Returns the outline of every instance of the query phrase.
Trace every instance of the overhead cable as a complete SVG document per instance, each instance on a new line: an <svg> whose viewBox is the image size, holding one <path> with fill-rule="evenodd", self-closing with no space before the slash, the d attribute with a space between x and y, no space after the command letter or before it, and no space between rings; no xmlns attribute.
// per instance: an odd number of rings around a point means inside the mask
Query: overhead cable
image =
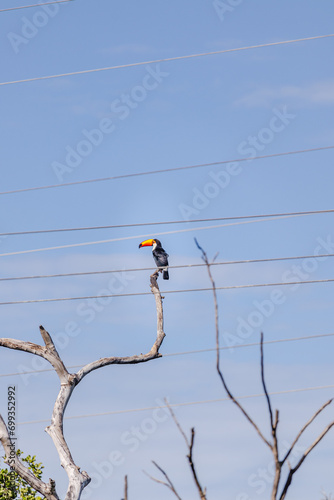
<svg viewBox="0 0 334 500"><path fill-rule="evenodd" d="M284 343L289 342L302 341L314 339L334 337L334 333L330 333L328 334L316 334L308 336L296 337L294 338L276 339L265 341L262 343L267 345L269 344ZM216 352L217 348L210 348L197 350L187 351L172 353L166 353L162 354L162 357L170 357L188 355L198 354L212 352ZM20 372L8 373L0 374L0 378L5 377L21 376L49 372L54 372L53 367L48 369L32 370L25 370ZM219 350L228 350L235 349L252 347L261 345L256 341L255 343L250 343L238 344L231 346L223 346L219 347ZM73 365L67 366L67 369L80 369L85 365L82 364L78 365Z"/></svg>
<svg viewBox="0 0 334 500"><path fill-rule="evenodd" d="M47 2L29 5L23 6L18 6L4 9L0 9L0 12L4 12L18 10L22 9L38 7L42 7L45 5L55 4L62 3L70 2L72 0L56 0L48 2Z"/></svg>
<svg viewBox="0 0 334 500"><path fill-rule="evenodd" d="M88 418L106 416L128 413L132 413L146 411L150 411L164 408L168 409L167 405L160 405L162 406L157 406L119 410L97 413L76 415L64 417L64 420L70 420L82 418ZM271 396L300 393L310 391L314 391L334 388L334 385L322 385L324 386L319 386L277 391L269 392L270 397ZM169 407L175 408L180 407L209 404L230 401L229 397L189 402L173 403L169 403ZM264 392L259 394L256 394L237 396L237 400L261 398L265 396ZM22 425L42 423L46 423L50 421L50 419L43 419L39 420L35 420L20 422L16 425Z"/></svg>
<svg viewBox="0 0 334 500"><path fill-rule="evenodd" d="M327 210L305 211L280 213L248 215L242 216L222 217L198 219L184 220L161 221L153 222L133 223L112 225L94 226L63 228L24 231L6 232L0 233L0 237L9 236L41 234L51 233L68 232L83 231L113 229L127 228L148 226L182 224L187 224L203 222L214 222L231 220L235 220L265 218L272 218L286 216L311 215L317 215L330 213L334 213L334 209L329 209Z"/></svg>
<svg viewBox="0 0 334 500"><path fill-rule="evenodd" d="M6 277L0 278L0 281L12 281L36 279L85 276L129 272L152 271L156 269L156 267L148 267L144 268L138 268L118 269L95 271L80 272L64 273L44 275L19 276L17 277ZM260 259L239 260L233 261L212 262L210 265L215 266L242 264L264 263L271 262L275 262L291 260L314 259L314 258L319 259L323 258L334 257L334 254L318 254L316 255L309 255L299 256L283 257ZM207 266L203 263L199 263L197 264L188 264L169 266L169 269L183 269Z"/></svg>
<svg viewBox="0 0 334 500"><path fill-rule="evenodd" d="M146 296L151 294L151 292L132 292L134 293L116 294L108 294L87 296L69 297L64 297L41 299L37 299L13 301L0 302L0 306L11 305L53 302L70 301L94 299L100 299L124 297ZM321 284L334 282L334 278L330 278L328 279L284 282L236 285L219 287L215 287L216 290L233 290L251 288L255 288L277 286L286 286L312 284ZM161 292L163 295L167 294L182 293L201 292L212 291L212 288L195 288L191 289L171 290L165 290Z"/></svg>
<svg viewBox="0 0 334 500"><path fill-rule="evenodd" d="M44 76L23 79L12 81L0 82L0 85L7 85L52 79L98 72L106 71L152 64L157 64L167 62L197 58L215 55L240 51L250 50L267 47L291 44L301 42L310 41L334 37L334 34L327 34L310 37L306 37L297 39L287 40L265 43L261 44L214 51L172 57L125 64L91 69Z"/></svg>
<svg viewBox="0 0 334 500"><path fill-rule="evenodd" d="M39 252L57 250L94 245L131 240L135 239L139 239L152 237L152 233L137 235L93 241L69 244L50 247L45 247L34 249L15 251L0 254L0 257L27 254ZM159 232L155 232L155 236L167 235L191 232L208 230L254 223L261 222L265 222L273 220L277 221L278 220L305 216L309 214L298 213L296 214L269 218L257 219L235 222L231 223L200 227L195 227L171 231Z"/></svg>
<svg viewBox="0 0 334 500"><path fill-rule="evenodd" d="M321 151L333 149L334 145L329 146L319 147L306 149L256 156L251 158L247 157L219 161L208 163L199 164L177 167L148 171L124 174L101 178L89 179L88 180L76 181L66 183L31 187L0 192L0 195L7 195L25 192L72 186L77 185L82 185L91 183L102 182L124 179L135 177L159 174L188 170L197 168L210 167L237 162L248 162L263 159L275 158L276 157L292 155Z"/></svg>

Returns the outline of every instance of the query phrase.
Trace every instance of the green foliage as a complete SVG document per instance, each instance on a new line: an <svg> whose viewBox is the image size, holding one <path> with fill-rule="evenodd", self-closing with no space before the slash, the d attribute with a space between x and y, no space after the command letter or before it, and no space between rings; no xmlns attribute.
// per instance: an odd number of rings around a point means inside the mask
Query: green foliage
<svg viewBox="0 0 334 500"><path fill-rule="evenodd" d="M39 493L32 488L19 476L8 468L2 468L0 471L0 500L43 500L44 497L39 496ZM18 449L16 453L26 465L29 469L37 478L41 479L42 475L42 469L45 467L40 463L36 463L36 456L27 455L24 459L22 456L23 452Z"/></svg>

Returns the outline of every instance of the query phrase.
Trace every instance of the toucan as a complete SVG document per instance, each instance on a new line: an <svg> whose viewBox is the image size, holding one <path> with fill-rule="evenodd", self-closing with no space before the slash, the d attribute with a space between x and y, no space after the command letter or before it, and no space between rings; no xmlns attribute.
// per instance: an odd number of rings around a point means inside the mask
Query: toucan
<svg viewBox="0 0 334 500"><path fill-rule="evenodd" d="M146 246L153 246L152 253L156 264L160 271L163 272L163 279L167 280L169 279L168 264L168 259L169 255L166 252L162 247L161 242L157 239L149 239L144 241L139 244L139 248Z"/></svg>

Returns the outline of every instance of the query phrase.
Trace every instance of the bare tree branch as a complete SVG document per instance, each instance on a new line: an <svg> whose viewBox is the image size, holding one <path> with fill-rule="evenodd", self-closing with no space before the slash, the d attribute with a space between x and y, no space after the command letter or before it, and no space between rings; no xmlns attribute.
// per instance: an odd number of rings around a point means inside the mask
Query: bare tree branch
<svg viewBox="0 0 334 500"><path fill-rule="evenodd" d="M159 350L164 339L165 335L163 328L163 314L162 297L157 282L159 272L158 270L150 276L151 290L155 297L157 313L157 337L151 349L147 354L143 354L125 357L110 357L102 358L86 365L77 372L76 377L78 383L89 373L104 366L115 364L136 364L146 362L156 358L161 357Z"/></svg>
<svg viewBox="0 0 334 500"><path fill-rule="evenodd" d="M261 380L267 403L269 415L272 438L273 438L272 451L274 458L275 467L275 471L272 492L271 496L272 500L276 500L281 474L282 464L279 459L279 455L277 433L277 428L279 420L279 412L277 409L275 412L275 420L274 420L271 402L269 394L267 388L265 379L264 368L264 361L263 338L263 333L261 332L260 342L261 364Z"/></svg>
<svg viewBox="0 0 334 500"><path fill-rule="evenodd" d="M49 333L45 330L43 326L40 326L40 332L44 342L46 350L45 354L58 375L61 383L63 381L67 381L69 374L57 351L52 339Z"/></svg>
<svg viewBox="0 0 334 500"><path fill-rule="evenodd" d="M195 237L195 242L197 246L202 253L202 259L206 264L208 273L212 286L214 299L215 313L216 342L216 351L217 355L216 362L216 368L219 376L226 392L231 401L237 406L257 432L266 445L272 450L273 446L264 436L257 425L254 421L239 402L232 394L227 385L224 377L220 368L220 352L219 337L218 306L216 290L216 286L211 273L210 264L206 253L201 246L200 246Z"/></svg>
<svg viewBox="0 0 334 500"><path fill-rule="evenodd" d="M45 347L33 343L10 339L0 339L0 346L23 351L43 357L52 365L58 375L60 382L60 390L54 406L50 425L45 429L53 441L58 453L61 464L68 476L68 487L65 500L79 500L83 489L91 481L87 472L81 471L74 461L64 436L63 427L64 413L74 389L83 378L92 371L111 364L129 364L146 362L161 356L159 350L165 336L163 329L163 314L162 299L157 282L158 271L151 275L150 279L151 289L155 297L157 314L157 336L153 345L147 354L136 355L122 358L114 357L103 358L88 364L75 374L70 374L62 361L48 332L40 325L40 331ZM28 471L17 457L14 467L15 471L31 486L45 496L49 500L59 500L55 488L55 483L51 479L49 486ZM8 430L0 415L0 440L7 454L10 446Z"/></svg>
<svg viewBox="0 0 334 500"><path fill-rule="evenodd" d="M193 460L193 450L195 435L195 430L193 427L191 430L191 440L189 449L189 453L187 456L193 475L196 484L201 500L206 500L206 494L205 490L203 490L199 482L195 467Z"/></svg>
<svg viewBox="0 0 334 500"><path fill-rule="evenodd" d="M128 482L127 475L125 475L124 482L124 499L121 500L128 500Z"/></svg>
<svg viewBox="0 0 334 500"><path fill-rule="evenodd" d="M315 440L309 448L305 451L295 467L290 469L288 477L279 499L279 500L283 500L286 496L287 491L292 481L293 476L294 474L299 468L310 453L324 437L334 425L334 422L331 422L324 430Z"/></svg>
<svg viewBox="0 0 334 500"><path fill-rule="evenodd" d="M156 482L165 486L171 490L178 499L178 500L182 500L180 496L178 494L172 482L165 471L155 462L153 460L152 462L155 466L163 475L166 478L167 482L165 482L154 477L143 471L150 479Z"/></svg>
<svg viewBox="0 0 334 500"><path fill-rule="evenodd" d="M272 452L274 457L275 467L275 471L272 492L271 496L272 500L276 500L278 492L279 485L281 477L282 463L279 458L278 442L277 433L277 428L279 420L279 412L277 409L275 412L275 419L272 423L272 427L273 447ZM269 403L270 405L270 399L268 394ZM272 413L271 416L272 419Z"/></svg>
<svg viewBox="0 0 334 500"><path fill-rule="evenodd" d="M58 353L50 336L45 330L43 326L40 326L40 332L45 343L45 347L29 342L14 339L0 338L0 346L16 350L20 350L26 352L40 356L47 360L53 367L57 373L60 379L61 383L65 382L66 384L67 377L69 374L60 358Z"/></svg>
<svg viewBox="0 0 334 500"><path fill-rule="evenodd" d="M155 297L157 314L157 340L152 348L152 352L157 352L160 346L159 343L161 338L161 343L165 335L163 329L163 310L162 299L160 291L157 283L157 279L159 274L159 269L150 276L150 284L151 290Z"/></svg>
<svg viewBox="0 0 334 500"><path fill-rule="evenodd" d="M287 459L290 455L294 447L301 436L306 429L325 408L332 403L333 399L331 399L325 403L309 420L302 428L296 437L285 456L282 460L282 464L284 464Z"/></svg>
<svg viewBox="0 0 334 500"><path fill-rule="evenodd" d="M0 338L0 346L15 350L19 350L43 357L44 357L45 349L39 345L29 342L18 340L7 338Z"/></svg>
<svg viewBox="0 0 334 500"><path fill-rule="evenodd" d="M187 437L181 426L176 417L173 411L166 398L164 398L164 401L169 410L170 413L175 423L184 439L188 448L190 448L190 442L189 442Z"/></svg>
<svg viewBox="0 0 334 500"><path fill-rule="evenodd" d="M171 407L165 398L166 407L167 406L176 425L184 439L186 443L187 447L189 451L187 457L192 473L194 480L200 496L201 500L206 500L206 495L205 490L203 490L200 484L197 474L195 466L193 460L193 450L195 434L195 430L193 427L191 430L191 439L189 443L185 433L182 428L175 415Z"/></svg>
<svg viewBox="0 0 334 500"><path fill-rule="evenodd" d="M223 375L220 369L220 361L218 312L217 297L215 283L211 274L210 263L206 253L201 247L195 238L196 245L202 253L202 258L206 265L208 273L212 286L214 299L215 311L216 338L217 366L217 371L225 389L229 397L239 408L248 420L257 431L262 440L267 444L273 453L275 466L275 472L271 497L271 500L276 500L278 497L278 490L281 477L282 466L288 458L300 437L306 429L314 420L333 400L330 400L322 406L302 428L295 439L282 461L279 458L278 441L277 434L277 429L279 421L279 411L275 410L275 419L274 417L270 398L267 390L264 373L263 335L261 332L261 375L262 383L268 407L271 428L271 432L273 440L272 444L264 437L260 430L238 401L234 397L228 388ZM279 500L284 500L294 474L302 464L307 456L329 431L334 425L332 421L324 430L313 443L304 453L294 468L292 468L288 460L289 473Z"/></svg>
<svg viewBox="0 0 334 500"><path fill-rule="evenodd" d="M263 342L263 333L261 332L260 344L261 356L261 375L262 383L264 391L268 406L268 409L270 417L271 428L273 429L274 428L274 424L272 408L270 398L267 390L264 373L264 363Z"/></svg>
<svg viewBox="0 0 334 500"><path fill-rule="evenodd" d="M328 494L324 491L322 489L321 493L323 496L324 497L320 500L333 500L332 494Z"/></svg>
<svg viewBox="0 0 334 500"><path fill-rule="evenodd" d="M59 455L61 465L65 470L69 480L69 484L65 499L66 500L79 500L82 490L90 483L90 478L87 472L83 471L81 472L79 467L75 463L68 446L63 433L63 422L65 410L75 386L75 378L69 375L67 383L61 385L60 391L55 403L50 425L45 429L52 439Z"/></svg>

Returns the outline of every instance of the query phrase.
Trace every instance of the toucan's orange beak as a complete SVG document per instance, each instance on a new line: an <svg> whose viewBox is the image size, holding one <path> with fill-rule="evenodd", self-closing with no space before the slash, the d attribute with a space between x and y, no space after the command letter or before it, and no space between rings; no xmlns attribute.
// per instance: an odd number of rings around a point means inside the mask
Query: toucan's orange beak
<svg viewBox="0 0 334 500"><path fill-rule="evenodd" d="M153 246L153 245L155 241L154 239L149 239L147 240L146 240L139 244L139 248L146 246Z"/></svg>

